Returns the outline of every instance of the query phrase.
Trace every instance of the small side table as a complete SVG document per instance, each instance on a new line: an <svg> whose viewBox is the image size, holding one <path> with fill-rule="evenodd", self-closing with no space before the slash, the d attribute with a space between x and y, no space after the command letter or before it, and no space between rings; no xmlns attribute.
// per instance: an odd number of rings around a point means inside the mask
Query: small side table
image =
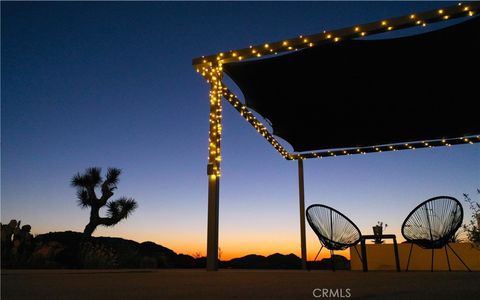
<svg viewBox="0 0 480 300"><path fill-rule="evenodd" d="M367 257L366 246L365 242L367 239L372 240L379 238L384 239L393 239L393 245L394 249L396 266L397 272L400 272L400 267L396 237L394 234L385 234L380 236L376 235L362 235L361 238L361 245L362 259L363 271L366 272L368 271L368 264Z"/></svg>

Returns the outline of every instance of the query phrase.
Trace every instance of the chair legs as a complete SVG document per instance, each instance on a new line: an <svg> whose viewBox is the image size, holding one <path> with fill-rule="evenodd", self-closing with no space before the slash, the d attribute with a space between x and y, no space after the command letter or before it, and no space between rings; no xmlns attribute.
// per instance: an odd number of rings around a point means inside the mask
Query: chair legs
<svg viewBox="0 0 480 300"><path fill-rule="evenodd" d="M434 248L432 248L432 252L431 265L431 272L433 272L433 268L434 258Z"/></svg>
<svg viewBox="0 0 480 300"><path fill-rule="evenodd" d="M444 248L445 250L447 261L449 271L451 271L451 267L450 265L448 253L446 245Z"/></svg>
<svg viewBox="0 0 480 300"><path fill-rule="evenodd" d="M363 262L363 258L362 257L358 251L356 245L353 246L353 247L355 250L361 262Z"/></svg>
<svg viewBox="0 0 480 300"><path fill-rule="evenodd" d="M470 273L471 271L471 270L465 263L461 258L448 243L447 243L445 247L445 250L448 267L449 271L451 271L451 267L448 254L447 245L455 255ZM409 265L411 257L413 247L413 243L411 243L411 245L407 263L406 270L404 271L408 272ZM431 272L433 272L434 258L434 249L432 249L431 262Z"/></svg>
<svg viewBox="0 0 480 300"><path fill-rule="evenodd" d="M314 259L315 260L311 263L315 263L316 260L322 250L324 246L322 244L321 247ZM307 262L307 270L310 271L310 267L308 265L308 260Z"/></svg>
<svg viewBox="0 0 480 300"><path fill-rule="evenodd" d="M330 250L331 258L331 265L332 271L335 271L335 259L334 250ZM313 262L312 263L316 262L316 261L324 246L322 244L321 247L317 254L316 255ZM357 254L360 259L360 261L364 261L362 259L362 257L356 248L356 246L352 246L354 247ZM308 267L308 269L310 272L310 267ZM306 265L308 266L308 264ZM408 266L407 267L408 269Z"/></svg>
<svg viewBox="0 0 480 300"><path fill-rule="evenodd" d="M322 249L323 249L323 244L315 257L314 261L312 262L315 262Z"/></svg>
<svg viewBox="0 0 480 300"><path fill-rule="evenodd" d="M333 250L329 251L331 252L331 259L332 271L335 271L335 263L334 252Z"/></svg>
<svg viewBox="0 0 480 300"><path fill-rule="evenodd" d="M460 257L453 249L448 243L447 243L446 247L447 245L451 250L462 263L467 269L470 273L471 271L471 270L464 262Z"/></svg>
<svg viewBox="0 0 480 300"><path fill-rule="evenodd" d="M406 269L405 271L408 272L409 265L412 251L413 245L413 243L411 243L411 246L408 258Z"/></svg>

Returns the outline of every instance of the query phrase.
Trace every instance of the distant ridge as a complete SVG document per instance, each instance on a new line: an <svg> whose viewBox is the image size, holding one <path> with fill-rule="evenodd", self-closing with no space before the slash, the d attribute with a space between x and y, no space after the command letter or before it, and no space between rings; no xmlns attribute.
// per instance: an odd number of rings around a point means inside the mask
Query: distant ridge
<svg viewBox="0 0 480 300"><path fill-rule="evenodd" d="M149 241L140 243L120 238L106 237L85 237L81 232L64 231L66 232L52 232L36 236L34 242L35 247L30 255L21 259L10 257L2 257L2 268L81 268L104 269L127 268L203 268L207 265L205 257L195 258L189 255L179 254L168 248ZM239 269L301 269L301 259L293 254L285 255L278 253L267 256L252 254L226 261L219 261L220 268ZM331 265L330 259L324 259L314 264L308 263L311 269L329 269ZM335 262L337 269L349 268L349 261L342 256L335 256Z"/></svg>
<svg viewBox="0 0 480 300"><path fill-rule="evenodd" d="M245 269L301 269L301 259L294 254L283 255L283 254L276 253L268 256L264 256L253 254L247 255L240 258L235 258L228 261L220 261L220 268ZM332 262L331 258L325 258L321 260L314 262L309 261L308 264L309 269L331 269ZM335 268L338 270L350 270L350 261L344 257L339 255L334 255Z"/></svg>
<svg viewBox="0 0 480 300"><path fill-rule="evenodd" d="M284 255L277 253L264 257L266 256L251 254L240 258L236 258L226 261L220 263L220 267L229 268L252 269L301 269L301 259L293 254Z"/></svg>

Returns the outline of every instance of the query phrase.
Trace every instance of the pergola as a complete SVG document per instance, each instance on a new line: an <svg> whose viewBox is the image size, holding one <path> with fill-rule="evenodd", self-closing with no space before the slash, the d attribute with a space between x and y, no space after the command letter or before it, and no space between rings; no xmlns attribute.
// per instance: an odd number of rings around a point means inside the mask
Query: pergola
<svg viewBox="0 0 480 300"><path fill-rule="evenodd" d="M439 9L308 35L231 50L194 59L193 66L210 84L210 117L208 173L208 209L207 270L216 270L218 266L218 230L222 119L222 98L226 99L285 159L298 161L301 250L302 267L306 268L305 208L304 201L303 160L307 159L403 150L480 142L480 123L472 101L478 101L478 70L480 66L480 18L475 16L480 7L480 2L469 2ZM467 18L464 22L438 30L401 38L366 40L365 36L450 20L455 18ZM244 95L244 103L223 82L224 72L236 83ZM295 151L290 153L275 137L285 139ZM258 113L272 127L271 132L251 111Z"/></svg>

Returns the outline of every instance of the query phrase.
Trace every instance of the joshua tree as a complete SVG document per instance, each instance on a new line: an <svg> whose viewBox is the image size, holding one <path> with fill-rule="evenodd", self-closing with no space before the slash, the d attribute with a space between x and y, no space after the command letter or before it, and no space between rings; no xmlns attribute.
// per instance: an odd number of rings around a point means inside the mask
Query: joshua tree
<svg viewBox="0 0 480 300"><path fill-rule="evenodd" d="M97 226L101 225L108 226L113 226L122 220L127 218L138 206L136 202L133 198L122 197L116 200L108 200L113 196L113 192L117 187L121 170L116 168L109 168L107 172L105 180L101 177L101 168L95 167L86 169L84 174L77 173L71 180L71 185L77 189L78 205L82 208L86 208L90 207L90 221L86 226L84 230L84 235L91 236ZM107 217L99 217L99 209L107 205ZM101 190L101 197L98 198L95 191L97 189Z"/></svg>

